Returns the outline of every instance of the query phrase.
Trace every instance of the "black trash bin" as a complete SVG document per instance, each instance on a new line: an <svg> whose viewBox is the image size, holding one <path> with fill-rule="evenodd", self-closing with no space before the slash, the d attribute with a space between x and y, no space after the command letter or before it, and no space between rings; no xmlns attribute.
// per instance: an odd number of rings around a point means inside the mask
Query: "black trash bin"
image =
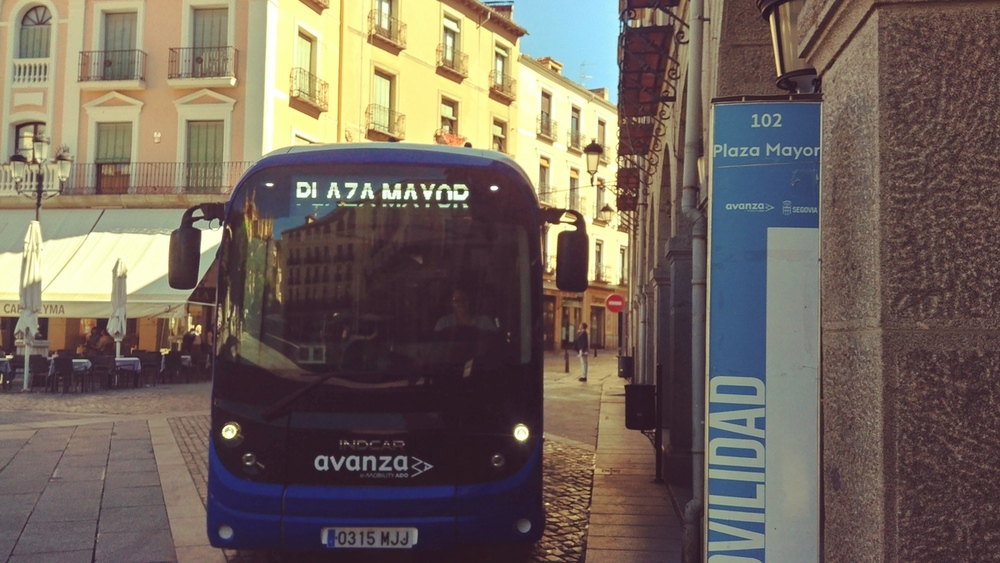
<svg viewBox="0 0 1000 563"><path fill-rule="evenodd" d="M654 430L656 423L656 385L642 384L630 384L625 386L625 424L627 429L638 430Z"/></svg>
<svg viewBox="0 0 1000 563"><path fill-rule="evenodd" d="M620 378L631 379L633 376L633 358L630 356L618 356L618 375Z"/></svg>

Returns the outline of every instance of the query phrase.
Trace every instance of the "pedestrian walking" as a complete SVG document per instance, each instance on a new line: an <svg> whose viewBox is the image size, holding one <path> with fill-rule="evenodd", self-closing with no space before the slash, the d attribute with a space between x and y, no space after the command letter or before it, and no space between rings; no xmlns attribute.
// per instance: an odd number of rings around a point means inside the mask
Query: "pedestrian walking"
<svg viewBox="0 0 1000 563"><path fill-rule="evenodd" d="M589 339L586 323L581 323L575 341L575 347L581 362L582 372L579 381L583 382L587 381L588 371Z"/></svg>

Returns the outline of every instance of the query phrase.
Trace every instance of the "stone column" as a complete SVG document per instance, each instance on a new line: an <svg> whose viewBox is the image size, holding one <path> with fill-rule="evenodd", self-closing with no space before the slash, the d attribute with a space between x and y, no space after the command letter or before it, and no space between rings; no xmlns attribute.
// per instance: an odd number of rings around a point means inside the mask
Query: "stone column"
<svg viewBox="0 0 1000 563"><path fill-rule="evenodd" d="M995 559L1000 547L996 522L1000 504L1000 166L1000 2L808 0L799 20L805 54L822 76L823 109L821 225L822 245L822 385L823 549L826 561L982 561Z"/></svg>

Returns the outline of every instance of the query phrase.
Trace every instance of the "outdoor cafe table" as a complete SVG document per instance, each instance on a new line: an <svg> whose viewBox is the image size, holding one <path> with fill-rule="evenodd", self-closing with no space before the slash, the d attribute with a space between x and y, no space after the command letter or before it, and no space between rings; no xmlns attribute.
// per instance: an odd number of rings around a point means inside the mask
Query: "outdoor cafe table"
<svg viewBox="0 0 1000 563"><path fill-rule="evenodd" d="M141 371L141 360L137 357L116 357L115 362L117 369L114 374L114 386L117 387L120 385L118 378L120 371L128 371L133 373L134 381L138 382L138 375Z"/></svg>
<svg viewBox="0 0 1000 563"><path fill-rule="evenodd" d="M89 374L93 366L92 362L88 359L84 358L72 358L73 377ZM56 387L57 383L55 377L55 362L50 360L48 373L49 377L49 386L53 391L57 391ZM71 387L71 382L67 381L64 384L64 392Z"/></svg>

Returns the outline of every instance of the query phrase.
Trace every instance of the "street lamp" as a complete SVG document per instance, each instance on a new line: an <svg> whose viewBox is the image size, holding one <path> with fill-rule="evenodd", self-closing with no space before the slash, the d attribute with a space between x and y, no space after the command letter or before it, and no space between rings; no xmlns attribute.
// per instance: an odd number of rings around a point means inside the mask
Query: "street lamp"
<svg viewBox="0 0 1000 563"><path fill-rule="evenodd" d="M797 18L806 0L757 0L758 8L764 18L768 20L770 25L776 66L778 75L777 87L793 93L818 93L820 89L820 80L814 67L798 56L799 48L798 41Z"/></svg>
<svg viewBox="0 0 1000 563"><path fill-rule="evenodd" d="M592 139L592 142L586 146L583 150L586 156L587 170L591 177L591 184L594 185L594 176L597 172L600 158L603 156L603 148L600 144L596 143L596 140Z"/></svg>
<svg viewBox="0 0 1000 563"><path fill-rule="evenodd" d="M50 145L49 139L40 133L36 133L32 139L31 147L24 151L27 155L19 153L12 155L9 162L10 170L18 193L29 197L34 196L36 201L35 221L39 220L42 200L50 198L59 194L64 183L69 177L72 159L69 155L62 151L56 156L54 169L58 176L59 181L56 186L46 186L44 180L46 170L53 170L52 164L48 160ZM28 170L35 174L35 185L31 186L24 182Z"/></svg>

